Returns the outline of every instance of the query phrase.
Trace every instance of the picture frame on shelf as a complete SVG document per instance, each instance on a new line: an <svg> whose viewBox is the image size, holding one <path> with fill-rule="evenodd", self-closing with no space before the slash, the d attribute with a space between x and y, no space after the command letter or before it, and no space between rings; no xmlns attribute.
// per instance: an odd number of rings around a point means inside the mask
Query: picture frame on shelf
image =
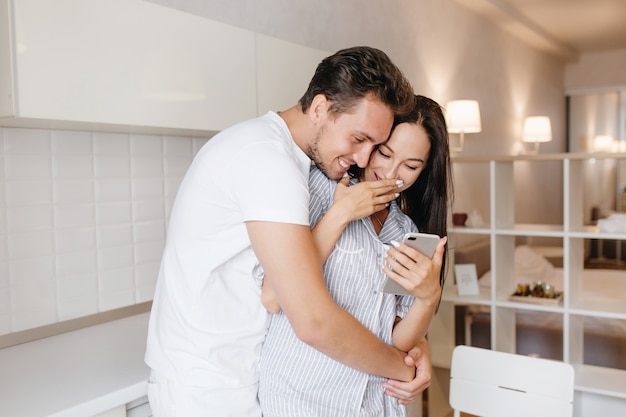
<svg viewBox="0 0 626 417"><path fill-rule="evenodd" d="M476 264L457 264L455 267L455 274L457 287L457 291L459 296L464 296L479 295L478 277L477 276Z"/></svg>

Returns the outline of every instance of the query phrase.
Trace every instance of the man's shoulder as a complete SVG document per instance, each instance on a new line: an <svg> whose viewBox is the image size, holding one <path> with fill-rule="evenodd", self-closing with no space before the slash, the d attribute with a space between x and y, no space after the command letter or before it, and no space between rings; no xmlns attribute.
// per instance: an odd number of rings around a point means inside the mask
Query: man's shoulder
<svg viewBox="0 0 626 417"><path fill-rule="evenodd" d="M284 135L290 136L289 131L285 123L279 115L274 112L269 112L261 116L243 121L224 130L227 134L243 132L253 132L255 137L262 137L267 136L271 138L278 138L286 136Z"/></svg>
<svg viewBox="0 0 626 417"><path fill-rule="evenodd" d="M288 129L280 117L275 113L269 112L265 115L252 119L246 120L222 130L208 140L203 149L204 153L213 153L213 157L224 158L223 154L214 154L215 151L222 152L228 151L232 156L241 158L245 154L250 154L264 158L273 157L279 157L286 154L290 156L295 145Z"/></svg>

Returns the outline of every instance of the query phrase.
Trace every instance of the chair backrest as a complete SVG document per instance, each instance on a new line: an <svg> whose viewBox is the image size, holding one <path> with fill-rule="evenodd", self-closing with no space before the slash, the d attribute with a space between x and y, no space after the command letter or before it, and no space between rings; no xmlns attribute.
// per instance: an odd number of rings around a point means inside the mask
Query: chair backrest
<svg viewBox="0 0 626 417"><path fill-rule="evenodd" d="M456 417L460 417L460 411L483 417L571 417L573 412L574 380L574 370L571 365L563 362L461 345L454 349L452 358L449 401Z"/></svg>

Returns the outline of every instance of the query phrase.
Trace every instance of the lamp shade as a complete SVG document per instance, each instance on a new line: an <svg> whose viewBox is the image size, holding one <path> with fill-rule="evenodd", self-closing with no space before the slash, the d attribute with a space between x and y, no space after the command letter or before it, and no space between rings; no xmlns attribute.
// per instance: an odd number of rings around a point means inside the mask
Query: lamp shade
<svg viewBox="0 0 626 417"><path fill-rule="evenodd" d="M612 136L608 135L598 135L594 137L594 150L602 152L611 152L614 147L614 140Z"/></svg>
<svg viewBox="0 0 626 417"><path fill-rule="evenodd" d="M552 140L550 117L544 116L534 116L525 118L523 130L523 142L548 142Z"/></svg>
<svg viewBox="0 0 626 417"><path fill-rule="evenodd" d="M446 108L448 131L451 133L476 133L481 131L481 123L479 107L479 103L475 100L455 100L447 103Z"/></svg>

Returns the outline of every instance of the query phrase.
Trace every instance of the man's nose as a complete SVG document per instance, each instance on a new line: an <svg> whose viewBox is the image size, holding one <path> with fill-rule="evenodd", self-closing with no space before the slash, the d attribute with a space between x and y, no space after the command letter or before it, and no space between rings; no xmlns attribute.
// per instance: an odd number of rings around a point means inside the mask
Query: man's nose
<svg viewBox="0 0 626 417"><path fill-rule="evenodd" d="M374 149L373 145L372 147L366 147L361 150L353 155L356 164L361 168L365 168L367 165Z"/></svg>

